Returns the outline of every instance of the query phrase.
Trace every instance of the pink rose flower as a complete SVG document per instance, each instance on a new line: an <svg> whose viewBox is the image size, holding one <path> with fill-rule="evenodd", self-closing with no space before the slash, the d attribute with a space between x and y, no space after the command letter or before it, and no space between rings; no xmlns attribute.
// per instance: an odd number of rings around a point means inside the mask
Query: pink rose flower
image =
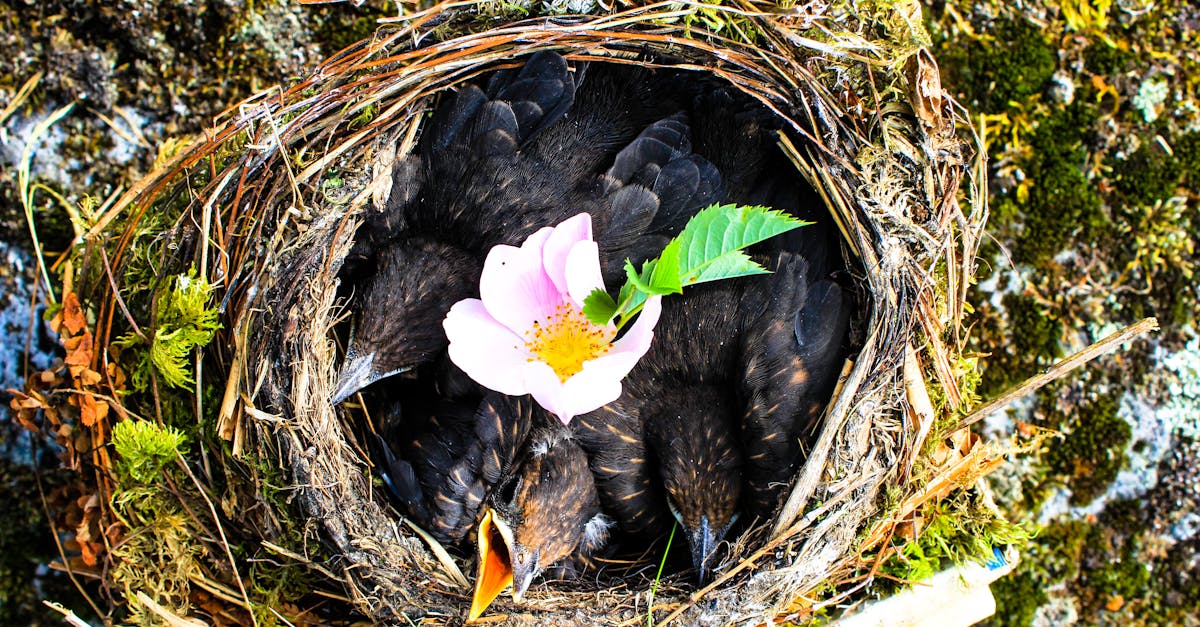
<svg viewBox="0 0 1200 627"><path fill-rule="evenodd" d="M442 322L449 341L449 356L456 365L479 384L508 395L528 394L567 425L572 418L616 400L622 392L621 381L648 350L661 309L661 296L649 296L638 318L621 338L614 340L618 329L612 323L602 326L589 322L582 312L583 300L596 288L604 289L596 243L592 240L591 216L583 212L554 227L543 228L530 236L520 247L497 245L487 254L480 281L480 299L465 299L455 304Z"/></svg>

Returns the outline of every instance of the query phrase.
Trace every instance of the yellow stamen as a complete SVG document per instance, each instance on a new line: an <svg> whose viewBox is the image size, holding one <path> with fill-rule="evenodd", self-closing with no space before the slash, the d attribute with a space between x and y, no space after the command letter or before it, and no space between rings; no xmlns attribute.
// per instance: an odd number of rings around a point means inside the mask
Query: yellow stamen
<svg viewBox="0 0 1200 627"><path fill-rule="evenodd" d="M607 328L596 325L587 320L581 311L571 304L565 303L543 321L536 321L527 333L526 349L538 359L548 364L563 382L582 370L583 363L607 353L611 346L611 341L615 333Z"/></svg>

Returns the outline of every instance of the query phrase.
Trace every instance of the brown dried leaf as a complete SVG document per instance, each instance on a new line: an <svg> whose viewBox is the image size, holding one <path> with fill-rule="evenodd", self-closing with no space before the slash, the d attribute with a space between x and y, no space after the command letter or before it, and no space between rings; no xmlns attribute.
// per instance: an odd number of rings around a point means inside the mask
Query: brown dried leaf
<svg viewBox="0 0 1200 627"><path fill-rule="evenodd" d="M926 130L942 128L942 111L944 95L940 82L940 74L935 60L927 49L921 49L911 57L906 68L912 89L912 105L915 113Z"/></svg>
<svg viewBox="0 0 1200 627"><path fill-rule="evenodd" d="M85 368L79 372L78 376L79 382L82 386L89 387L96 386L102 379L101 374L89 368Z"/></svg>
<svg viewBox="0 0 1200 627"><path fill-rule="evenodd" d="M103 552L103 544L90 542L79 542L81 559L86 566L91 567L95 567L98 565L100 556Z"/></svg>
<svg viewBox="0 0 1200 627"><path fill-rule="evenodd" d="M68 366L79 367L79 366L86 367L92 363L93 352L92 347L92 338L90 333L86 333L77 337L78 341L71 342L75 347L68 346L68 341L64 339L63 343L67 350L67 354L64 361ZM72 374L77 376L78 372L73 367Z"/></svg>
<svg viewBox="0 0 1200 627"><path fill-rule="evenodd" d="M87 395L80 395L80 419L83 425L87 427L94 427L98 421L103 420L108 414L109 407L106 401L96 399Z"/></svg>
<svg viewBox="0 0 1200 627"><path fill-rule="evenodd" d="M69 292L64 297L62 307L58 315L55 316L55 320L59 320L61 327L66 329L67 333L62 335L75 336L86 329L86 319L80 302L77 294L73 292Z"/></svg>

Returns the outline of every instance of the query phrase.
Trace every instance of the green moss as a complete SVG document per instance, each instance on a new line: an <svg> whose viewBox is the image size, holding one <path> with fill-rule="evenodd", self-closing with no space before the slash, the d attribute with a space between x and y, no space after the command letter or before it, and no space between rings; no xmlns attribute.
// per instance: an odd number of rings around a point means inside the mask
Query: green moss
<svg viewBox="0 0 1200 627"><path fill-rule="evenodd" d="M112 433L112 443L119 457L116 467L120 483L148 484L156 480L164 466L186 452L185 447L185 439L182 433L169 427L164 428L147 421L139 420L125 420L115 426Z"/></svg>
<svg viewBox="0 0 1200 627"><path fill-rule="evenodd" d="M1132 62L1136 60L1136 56L1129 51L1127 47L1113 46L1101 40L1092 40L1083 52L1086 69L1094 74L1107 75L1112 75L1120 73Z"/></svg>
<svg viewBox="0 0 1200 627"><path fill-rule="evenodd" d="M1092 593L1083 597L1092 600L1090 611L1097 612L1106 600L1116 597L1122 597L1125 602L1144 598L1148 592L1151 574L1147 563L1138 558L1131 547L1121 551L1120 557L1106 561L1102 567L1087 576L1086 583Z"/></svg>
<svg viewBox="0 0 1200 627"><path fill-rule="evenodd" d="M1043 459L1052 474L1068 478L1072 490L1071 503L1075 505L1087 504L1105 491L1115 478L1125 461L1125 448L1132 436L1131 426L1117 415L1119 403L1115 396L1101 396L1083 404L1069 416L1053 410L1050 419L1052 423L1059 423L1066 434L1065 439L1051 444Z"/></svg>
<svg viewBox="0 0 1200 627"><path fill-rule="evenodd" d="M938 57L945 76L944 82L961 93L961 100L972 110L990 113L1004 112L1011 102L1023 102L1042 91L1056 69L1055 52L1047 43L1039 27L1021 18L1002 18L980 39L947 41L939 48Z"/></svg>
<svg viewBox="0 0 1200 627"><path fill-rule="evenodd" d="M181 388L193 385L194 379L188 359L194 350L208 344L220 327L217 307L208 305L215 287L197 276L193 267L188 273L178 275L158 294L153 337L148 347L140 336L130 333L118 339L115 344L123 349L134 348L137 359L132 368L130 380L135 391L145 391L149 383L149 366L153 366L161 381L170 387Z"/></svg>
<svg viewBox="0 0 1200 627"><path fill-rule="evenodd" d="M1078 520L1067 520L1052 523L1043 528L1036 538L1035 543L1029 547L1028 553L1030 558L1028 564L1037 568L1039 579L1047 586L1078 577L1083 553L1088 544L1090 526L1086 523Z"/></svg>
<svg viewBox="0 0 1200 627"><path fill-rule="evenodd" d="M994 396L1033 375L1040 366L1047 364L1063 354L1058 340L1062 333L1062 326L1057 317L1047 310L1037 301L1030 297L1018 294L1008 294L1002 302L1008 321L1009 346L985 359L986 367L979 385L980 394L985 398Z"/></svg>
<svg viewBox="0 0 1200 627"><path fill-rule="evenodd" d="M1109 222L1103 211L1101 198L1094 185L1088 181L1081 169L1087 160L1087 153L1083 147L1084 136L1096 121L1097 112L1090 104L1076 103L1043 119L1029 138L1030 145L1029 158L1021 165L1030 184L1027 198L1021 199L1010 196L999 199L999 215L1010 219L1019 216L1022 228L1016 240L1013 252L1017 261L1036 265L1046 261L1079 241L1093 241L1099 235L1108 232Z"/></svg>
<svg viewBox="0 0 1200 627"><path fill-rule="evenodd" d="M1123 213L1133 211L1140 206L1151 205L1155 202L1168 199L1174 195L1183 173L1182 163L1155 146L1148 138L1134 153L1114 167L1116 192L1113 199L1123 207Z"/></svg>
<svg viewBox="0 0 1200 627"><path fill-rule="evenodd" d="M884 564L883 571L903 581L912 582L927 579L946 566L971 561L983 563L993 560L995 548L1013 544L1023 547L1033 535L1027 527L1008 521L986 506L977 492L960 490L945 499L927 504L922 511L922 518L926 524L916 539L908 542L895 556Z"/></svg>
<svg viewBox="0 0 1200 627"><path fill-rule="evenodd" d="M998 580L990 586L996 602L996 612L991 623L999 627L1025 627L1032 623L1037 608L1049 601L1043 586L1030 572L1012 573Z"/></svg>
<svg viewBox="0 0 1200 627"><path fill-rule="evenodd" d="M1181 173L1183 182L1187 184L1193 189L1200 188L1200 133L1194 132L1181 135L1175 138L1173 148L1174 157Z"/></svg>
<svg viewBox="0 0 1200 627"><path fill-rule="evenodd" d="M380 3L375 7L374 3L357 7L347 4L333 5L314 5L308 13L315 17L316 26L313 38L320 45L322 53L329 56L361 40L369 38L373 35L378 25L377 18L395 16L394 9L389 11L386 3Z"/></svg>

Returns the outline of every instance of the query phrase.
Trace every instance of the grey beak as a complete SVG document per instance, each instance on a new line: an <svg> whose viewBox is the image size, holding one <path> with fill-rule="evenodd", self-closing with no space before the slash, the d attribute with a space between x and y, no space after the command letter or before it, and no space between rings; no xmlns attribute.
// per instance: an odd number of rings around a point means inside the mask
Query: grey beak
<svg viewBox="0 0 1200 627"><path fill-rule="evenodd" d="M373 368L376 354L372 352L364 355L351 350L347 355L340 372L338 382L331 400L332 404L336 405L363 388L381 379L411 370L412 366L406 366L382 373L376 373Z"/></svg>
<svg viewBox="0 0 1200 627"><path fill-rule="evenodd" d="M521 602L536 575L540 573L541 569L538 563L539 559L536 550L534 554L529 556L525 559L519 559L514 552L512 564L513 570L512 598L517 602Z"/></svg>
<svg viewBox="0 0 1200 627"><path fill-rule="evenodd" d="M375 356L374 352L366 354L356 354L352 352L347 355L340 371L338 381L331 402L336 405L378 378L372 376L372 367Z"/></svg>
<svg viewBox="0 0 1200 627"><path fill-rule="evenodd" d="M724 536L730 525L720 529L715 529L711 527L707 517L702 517L698 528L687 530L693 564L697 572L699 582L702 586L707 583L711 574L709 570L709 562L717 546Z"/></svg>

